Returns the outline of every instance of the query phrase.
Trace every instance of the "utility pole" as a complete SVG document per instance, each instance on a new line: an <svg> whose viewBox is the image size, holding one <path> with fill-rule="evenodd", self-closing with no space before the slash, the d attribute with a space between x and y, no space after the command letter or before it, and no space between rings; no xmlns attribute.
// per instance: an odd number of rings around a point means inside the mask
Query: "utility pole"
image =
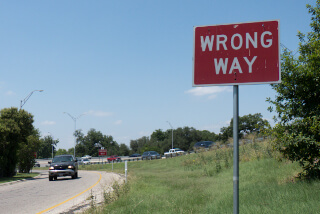
<svg viewBox="0 0 320 214"><path fill-rule="evenodd" d="M76 131L76 123L77 119L78 119L82 116L86 114L82 114L77 117L74 117L70 114L66 112L64 112L64 113L69 115L74 122L74 134ZM76 158L75 152L76 140L76 136L74 136L74 158Z"/></svg>
<svg viewBox="0 0 320 214"><path fill-rule="evenodd" d="M173 148L173 128L170 122L168 120L167 122L170 126L172 130L172 150Z"/></svg>

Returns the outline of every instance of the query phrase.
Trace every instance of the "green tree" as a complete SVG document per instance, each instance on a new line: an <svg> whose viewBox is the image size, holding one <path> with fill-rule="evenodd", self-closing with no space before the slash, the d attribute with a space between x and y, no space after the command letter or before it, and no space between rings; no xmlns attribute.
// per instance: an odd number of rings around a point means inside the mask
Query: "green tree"
<svg viewBox="0 0 320 214"><path fill-rule="evenodd" d="M220 129L219 138L222 142L227 142L229 138L231 138L233 135L233 121L232 119L232 124L231 124L227 127L223 127Z"/></svg>
<svg viewBox="0 0 320 214"><path fill-rule="evenodd" d="M74 147L68 149L66 154L73 155L74 155ZM77 152L76 155L77 157Z"/></svg>
<svg viewBox="0 0 320 214"><path fill-rule="evenodd" d="M71 153L68 153L66 149L62 149L60 148L56 151L56 155L62 155L69 154ZM73 149L72 151L71 155L72 153L73 155Z"/></svg>
<svg viewBox="0 0 320 214"><path fill-rule="evenodd" d="M45 136L45 137L40 139L40 147L38 151L38 157L41 158L48 158L52 157L52 149L53 151L53 156L55 156L56 151L56 147L59 142L58 138L57 140L55 140L51 137L53 136L48 135L50 136Z"/></svg>
<svg viewBox="0 0 320 214"><path fill-rule="evenodd" d="M19 110L13 107L11 108L5 108L0 111L0 177L2 176L9 177L15 175L15 169L18 164L20 170L18 171L29 172L33 165L35 161L34 152L38 151L39 141L39 136L38 131L34 129L33 122L33 115L27 112L23 109Z"/></svg>
<svg viewBox="0 0 320 214"><path fill-rule="evenodd" d="M197 142L203 140L207 140L214 141L218 139L218 135L217 135L213 132L208 131L208 130L199 131L192 127L187 127L187 126L182 128L180 127L178 128L173 130L173 147L175 148L179 148L186 151L191 150L193 149L193 145ZM151 137L150 142L146 143L148 149L150 147L155 148L162 153L166 152L170 149L172 148L172 130L170 129L165 131L165 132L159 129L159 130L154 131L151 135ZM138 146L137 141L133 146ZM131 148L133 148L132 145L131 144ZM144 147L145 149L145 146L141 146Z"/></svg>
<svg viewBox="0 0 320 214"><path fill-rule="evenodd" d="M252 114L241 116L239 118L239 136L241 139L244 135L252 133L263 133L264 131L265 130L270 128L270 125L268 121L264 119L261 113L257 113L252 115ZM223 142L226 142L229 138L233 137L233 118L232 118L229 126L221 128L221 133L220 137Z"/></svg>
<svg viewBox="0 0 320 214"><path fill-rule="evenodd" d="M130 152L130 151L127 145L123 144L120 144L119 150L119 154L117 155L124 156L128 156Z"/></svg>
<svg viewBox="0 0 320 214"><path fill-rule="evenodd" d="M201 140L204 141L215 141L219 140L218 135L213 132L211 132L207 130L201 130L203 131L199 131L198 130L199 134L197 134L201 136Z"/></svg>
<svg viewBox="0 0 320 214"><path fill-rule="evenodd" d="M39 141L40 135L38 131L39 130L35 130L33 134L28 136L26 139L26 141L22 143L20 143L18 153L17 151L18 159L18 168L20 173L29 173L30 171L33 167L35 163L35 159L34 154L38 149L40 145L40 139Z"/></svg>
<svg viewBox="0 0 320 214"><path fill-rule="evenodd" d="M21 140L19 122L19 114L17 108L11 108L9 109L2 109L0 112L0 177L9 177L14 175L17 162L17 153L20 140Z"/></svg>
<svg viewBox="0 0 320 214"><path fill-rule="evenodd" d="M165 140L167 136L165 132L164 132L160 129L156 130L151 134L151 141L158 142L164 141Z"/></svg>
<svg viewBox="0 0 320 214"><path fill-rule="evenodd" d="M320 165L319 161L320 157L320 139L319 135L320 111L320 38L320 0L317 0L315 8L307 4L308 11L311 15L311 29L313 30L306 35L298 31L298 36L300 41L299 46L299 51L300 55L297 58L292 52L285 49L282 54L282 60L281 64L282 70L281 75L282 83L272 85L272 87L277 93L275 100L267 99L273 105L268 109L273 112L273 106L278 115L279 123L275 126L274 131L275 136L274 147L284 154L285 157L293 161L298 161L304 170L300 175L309 178L320 178Z"/></svg>
<svg viewBox="0 0 320 214"><path fill-rule="evenodd" d="M143 153L144 149L143 148L148 145L150 146L150 141L149 137L144 136L140 138L135 140L130 140L130 146L132 153L139 153L139 154Z"/></svg>
<svg viewBox="0 0 320 214"><path fill-rule="evenodd" d="M99 131L97 131L94 129L90 129L87 134L88 135L84 135L79 129L75 133L77 145L76 143L76 156L81 156L88 155L96 157L98 156L98 150L103 146L106 150L107 148L108 155L117 155L119 152L119 146L117 142L113 140L113 137L104 135Z"/></svg>
<svg viewBox="0 0 320 214"><path fill-rule="evenodd" d="M186 151L192 149L193 145L197 142L203 140L201 134L201 132L192 127L185 127L181 128L177 128L173 133L174 133L174 143L173 147L175 148L179 148ZM168 151L172 146L171 144L170 147L165 150L166 151Z"/></svg>

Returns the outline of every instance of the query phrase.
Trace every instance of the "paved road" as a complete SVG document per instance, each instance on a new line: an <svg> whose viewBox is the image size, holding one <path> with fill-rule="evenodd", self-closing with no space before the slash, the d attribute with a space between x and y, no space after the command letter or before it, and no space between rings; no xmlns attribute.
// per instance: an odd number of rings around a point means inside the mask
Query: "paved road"
<svg viewBox="0 0 320 214"><path fill-rule="evenodd" d="M59 177L57 181L53 181L49 182L48 177L48 171L38 171L41 172L41 176L30 180L3 185L0 186L0 213L13 214L22 213L20 214L49 213L60 213L69 212L73 213L80 206L84 206L91 203L88 199L90 195L94 195L97 202L102 201L103 199L103 191L109 188L113 182L121 180L121 176L114 173L83 171L78 171L78 179L71 179L71 177Z"/></svg>

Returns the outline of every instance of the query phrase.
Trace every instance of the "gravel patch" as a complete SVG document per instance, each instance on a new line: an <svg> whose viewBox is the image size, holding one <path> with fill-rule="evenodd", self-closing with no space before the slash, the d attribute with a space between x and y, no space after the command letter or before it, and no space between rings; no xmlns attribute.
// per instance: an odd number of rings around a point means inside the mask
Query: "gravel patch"
<svg viewBox="0 0 320 214"><path fill-rule="evenodd" d="M96 171L96 172L101 174L103 176L102 177L99 183L85 194L84 193L85 197L79 204L73 206L64 212L61 213L66 214L81 213L83 212L91 207L92 202L94 202L95 206L100 206L104 204L104 193L113 191L112 186L116 181L119 184L123 184L125 181L125 176L120 174L108 172L100 171Z"/></svg>

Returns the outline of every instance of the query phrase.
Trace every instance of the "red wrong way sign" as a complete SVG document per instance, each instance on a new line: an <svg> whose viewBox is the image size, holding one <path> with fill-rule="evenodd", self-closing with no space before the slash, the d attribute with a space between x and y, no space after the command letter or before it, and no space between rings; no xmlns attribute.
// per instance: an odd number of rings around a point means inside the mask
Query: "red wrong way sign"
<svg viewBox="0 0 320 214"><path fill-rule="evenodd" d="M107 150L105 149L99 149L99 156L107 156Z"/></svg>
<svg viewBox="0 0 320 214"><path fill-rule="evenodd" d="M193 86L226 85L255 84L268 84L281 82L281 73L279 43L280 43L279 32L279 20L267 21L244 23L194 27L194 47L193 70Z"/></svg>

